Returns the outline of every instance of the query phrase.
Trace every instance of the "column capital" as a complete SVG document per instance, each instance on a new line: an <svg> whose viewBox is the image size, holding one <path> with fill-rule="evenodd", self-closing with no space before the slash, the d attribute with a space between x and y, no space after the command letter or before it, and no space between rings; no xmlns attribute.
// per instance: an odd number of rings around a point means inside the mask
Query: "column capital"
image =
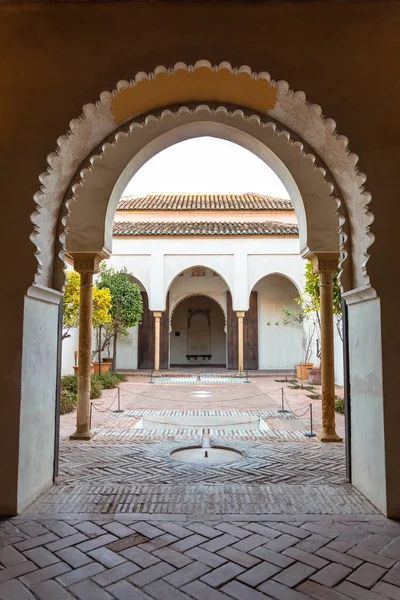
<svg viewBox="0 0 400 600"><path fill-rule="evenodd" d="M313 266L313 271L320 274L323 273L332 273L336 272L338 268L339 258L339 252L335 253L317 253L313 254L309 257L312 262Z"/></svg>
<svg viewBox="0 0 400 600"><path fill-rule="evenodd" d="M154 318L161 318L163 313L163 311L153 311L153 314Z"/></svg>
<svg viewBox="0 0 400 600"><path fill-rule="evenodd" d="M94 274L98 272L99 268L99 264L103 258L100 254L82 254L72 254L74 268L77 272L81 274L85 274L89 273Z"/></svg>
<svg viewBox="0 0 400 600"><path fill-rule="evenodd" d="M237 317L240 318L244 318L245 316L246 311L236 311Z"/></svg>

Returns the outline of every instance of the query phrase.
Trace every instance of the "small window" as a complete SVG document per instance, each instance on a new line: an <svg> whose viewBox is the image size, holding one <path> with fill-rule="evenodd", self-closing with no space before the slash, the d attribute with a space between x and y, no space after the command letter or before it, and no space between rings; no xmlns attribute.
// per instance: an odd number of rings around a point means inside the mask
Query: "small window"
<svg viewBox="0 0 400 600"><path fill-rule="evenodd" d="M175 331L175 335L176 337L180 337L180 331Z"/></svg>

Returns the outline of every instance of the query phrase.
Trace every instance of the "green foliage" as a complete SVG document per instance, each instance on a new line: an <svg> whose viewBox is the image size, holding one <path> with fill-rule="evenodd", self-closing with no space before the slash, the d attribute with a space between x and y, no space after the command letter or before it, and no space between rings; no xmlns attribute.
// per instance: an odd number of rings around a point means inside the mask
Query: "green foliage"
<svg viewBox="0 0 400 600"><path fill-rule="evenodd" d="M93 309L92 324L94 328L103 327L107 327L112 321L111 309L112 307L112 300L110 290L106 288L100 289L93 285Z"/></svg>
<svg viewBox="0 0 400 600"><path fill-rule="evenodd" d="M78 388L78 377L75 375L66 375L61 378L61 389L64 390L70 391L76 394L77 394Z"/></svg>
<svg viewBox="0 0 400 600"><path fill-rule="evenodd" d="M100 375L92 375L91 380L91 385L90 398L92 399L96 399L101 397L102 392L103 388L101 380L99 379Z"/></svg>
<svg viewBox="0 0 400 600"><path fill-rule="evenodd" d="M63 304L63 339L70 336L70 330L77 327L79 322L79 301L80 275L74 271L67 271L67 279L64 293Z"/></svg>
<svg viewBox="0 0 400 600"><path fill-rule="evenodd" d="M61 378L61 387L60 410L61 414L73 411L77 404L78 378L76 375L66 375ZM111 371L100 374L95 374L91 376L91 399L95 399L100 398L103 389L108 389L117 387L121 382L126 380L126 375Z"/></svg>
<svg viewBox="0 0 400 600"><path fill-rule="evenodd" d="M60 415L66 414L72 412L76 408L77 402L77 394L72 391L68 389L61 389L60 396Z"/></svg>
<svg viewBox="0 0 400 600"><path fill-rule="evenodd" d="M313 271L312 261L308 260L305 267L305 286L304 291L305 293L299 300L303 307L305 313L310 313L320 311L320 294L319 275ZM339 283L339 269L333 275L333 311L335 315L341 315L342 309L342 301Z"/></svg>
<svg viewBox="0 0 400 600"><path fill-rule="evenodd" d="M125 380L127 376L116 373L112 371L109 371L95 376L100 383L104 389L109 389L114 388L118 386L120 382Z"/></svg>
<svg viewBox="0 0 400 600"><path fill-rule="evenodd" d="M68 271L66 284L63 301L63 339L70 336L70 330L79 326L80 281L80 275L75 271ZM111 295L109 290L105 289L100 289L94 285L93 290L93 315L92 319L93 327L106 326L111 323Z"/></svg>
<svg viewBox="0 0 400 600"><path fill-rule="evenodd" d="M336 397L335 402L335 411L341 414L345 414L345 408L344 399Z"/></svg>
<svg viewBox="0 0 400 600"><path fill-rule="evenodd" d="M119 271L115 271L112 267L107 268L104 260L100 266L100 274L96 285L99 289L108 288L111 294L111 310L113 334L120 334L127 335L127 329L138 324L141 318L143 310L142 297L138 285L130 281L132 274L128 273L127 269L123 268Z"/></svg>

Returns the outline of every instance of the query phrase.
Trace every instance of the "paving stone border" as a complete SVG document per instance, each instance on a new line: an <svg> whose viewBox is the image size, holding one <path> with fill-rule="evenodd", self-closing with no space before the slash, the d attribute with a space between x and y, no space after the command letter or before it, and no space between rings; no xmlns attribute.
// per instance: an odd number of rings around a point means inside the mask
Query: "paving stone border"
<svg viewBox="0 0 400 600"><path fill-rule="evenodd" d="M71 514L68 519L42 517L33 519L26 514L0 523L0 600L87 600L91 598L98 600L233 600L378 600L386 598L396 600L400 594L400 525L378 515L316 515L249 516L245 519L239 515L206 521L180 515L110 515L96 516Z"/></svg>

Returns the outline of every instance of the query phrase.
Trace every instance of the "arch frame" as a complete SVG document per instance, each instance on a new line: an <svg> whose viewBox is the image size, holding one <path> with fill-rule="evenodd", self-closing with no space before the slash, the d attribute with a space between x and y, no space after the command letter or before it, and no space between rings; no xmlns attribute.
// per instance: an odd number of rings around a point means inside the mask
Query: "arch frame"
<svg viewBox="0 0 400 600"><path fill-rule="evenodd" d="M142 122L132 121L125 131L118 132L111 141L103 145L100 154L90 157L91 166L83 169L71 187L64 206L71 231L76 233L67 240L68 250L82 253L88 251L87 244L91 241L90 252L96 244L96 252L111 254L111 227L118 201L127 183L147 160L165 148L184 140L203 135L211 135L237 143L255 154L275 171L284 182L294 202L299 222L300 236L303 256L315 252L339 252L337 205L341 204L337 196L331 197L336 185L327 179L327 171L316 157L288 132L281 129L272 121L253 114L247 115L241 109L229 110L221 105L213 109L207 105L200 105L192 109L182 105L177 111L164 110L156 117L150 114ZM345 215L341 215L342 253L342 264L345 268L343 279L345 290L351 287L350 261L346 261L349 245L349 235ZM94 228L93 215L100 219ZM85 240L86 247L80 247L80 240ZM93 210L93 199L95 199L97 209ZM59 254L63 261L63 246ZM92 236L99 233L95 242ZM61 243L65 245L64 236Z"/></svg>
<svg viewBox="0 0 400 600"><path fill-rule="evenodd" d="M169 333L173 332L172 331L172 321L173 315L175 311L179 304L181 304L185 300L192 297L204 297L208 298L217 304L221 310L224 316L224 329L225 335L227 332L227 313L222 304L213 296L209 293L192 292L194 293L188 293L183 296L178 298L176 302L170 306L169 315Z"/></svg>
<svg viewBox="0 0 400 600"><path fill-rule="evenodd" d="M36 246L38 265L34 283L57 288L57 277L53 277L58 215L62 212L58 234L63 244L68 213L60 210L68 188L76 172L97 146L132 116L145 112L146 108L154 110L156 106L140 104L144 96L149 98L160 97L164 104L203 100L240 105L267 116L297 135L302 143L309 145L331 174L341 193L338 202L346 205L349 222L346 232L346 216L340 218L343 231L344 254L350 250L346 247L346 238L351 230L352 236L350 248L354 272L349 289L360 288L366 297L377 296L372 289L367 270L368 249L375 238L369 229L374 217L367 207L372 197L364 190L365 176L357 169L358 157L348 151L348 139L336 132L336 122L323 116L321 107L307 102L304 92L293 92L285 81L273 81L267 72L255 73L247 66L235 68L226 62L214 65L206 61L199 61L193 65L178 63L172 68L157 67L153 73L138 73L133 81L120 81L112 92L103 92L96 104L84 105L82 116L71 121L68 133L57 140L57 150L48 157L48 169L39 176L41 187L34 197L36 209L31 218L34 225L31 240Z"/></svg>
<svg viewBox="0 0 400 600"><path fill-rule="evenodd" d="M251 293L254 290L255 286L265 278L271 276L276 275L284 278L288 280L294 287L300 296L302 292L302 288L299 282L297 282L290 276L284 273L276 271L271 271L260 277L251 285L250 281L249 283L248 290L249 298Z"/></svg>

